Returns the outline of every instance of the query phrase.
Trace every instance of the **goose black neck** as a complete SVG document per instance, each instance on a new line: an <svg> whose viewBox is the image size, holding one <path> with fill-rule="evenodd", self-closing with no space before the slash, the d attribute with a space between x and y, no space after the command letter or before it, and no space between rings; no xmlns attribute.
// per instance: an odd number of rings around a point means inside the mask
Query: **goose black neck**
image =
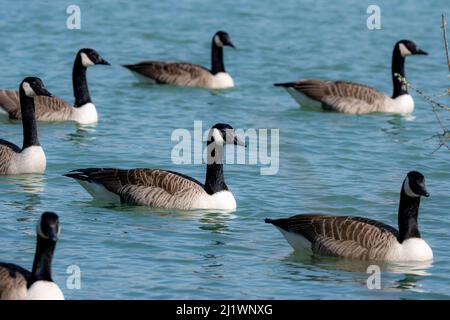
<svg viewBox="0 0 450 320"><path fill-rule="evenodd" d="M393 90L393 96L391 97L395 98L403 94L408 94L407 86L401 82L403 81L395 74L399 74L402 78L405 78L405 58L401 55L400 51L397 45L394 49L392 59L392 68Z"/></svg>
<svg viewBox="0 0 450 320"><path fill-rule="evenodd" d="M420 238L421 236L418 227L418 217L420 202L420 197L410 197L404 192L402 187L400 199L399 210L398 214L399 236L398 240L401 244L405 240L412 238Z"/></svg>
<svg viewBox="0 0 450 320"><path fill-rule="evenodd" d="M210 152L208 152L208 162L206 172L206 176L204 188L207 193L211 195L224 190L229 190L224 181L223 166L223 146L215 145L214 149ZM209 148L214 146L209 145L213 142L209 141L207 142L208 150L210 150ZM216 161L213 160L216 159Z"/></svg>
<svg viewBox="0 0 450 320"><path fill-rule="evenodd" d="M40 280L49 281L53 281L51 275L51 267L53 255L56 244L56 242L52 240L44 238L38 235L35 255L33 265L31 278L30 285L35 282Z"/></svg>
<svg viewBox="0 0 450 320"><path fill-rule="evenodd" d="M32 146L39 146L40 144L38 139L37 126L35 116L35 111L34 98L27 96L21 86L19 96L20 94L20 101L22 117L23 131L23 149Z"/></svg>
<svg viewBox="0 0 450 320"><path fill-rule="evenodd" d="M88 86L86 78L86 73L87 69L82 63L80 54L77 56L74 63L72 76L73 84L73 89L75 100L75 107L80 107L87 103L91 102L91 98L89 93Z"/></svg>
<svg viewBox="0 0 450 320"><path fill-rule="evenodd" d="M212 74L216 74L220 72L225 72L225 69L223 59L223 48L216 45L214 38L213 37L212 44L212 65L211 72Z"/></svg>

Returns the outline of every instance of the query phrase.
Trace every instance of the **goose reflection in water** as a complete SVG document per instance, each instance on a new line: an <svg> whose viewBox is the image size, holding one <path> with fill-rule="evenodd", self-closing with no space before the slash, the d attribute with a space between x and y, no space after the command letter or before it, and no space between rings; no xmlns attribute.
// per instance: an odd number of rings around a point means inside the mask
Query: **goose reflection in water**
<svg viewBox="0 0 450 320"><path fill-rule="evenodd" d="M76 144L83 146L89 146L88 142L98 139L97 138L95 134L96 132L96 124L88 124L84 125L80 124L76 124L76 131L72 133L69 133L65 135L65 140L73 142Z"/></svg>
<svg viewBox="0 0 450 320"><path fill-rule="evenodd" d="M336 271L350 272L355 274L351 281L358 283L362 286L367 287L369 277L379 270L382 290L387 291L405 290L417 292L424 292L419 283L423 279L432 275L430 271L432 265L432 261L411 262L393 262L371 261L363 261L313 255L302 252L293 252L281 260L291 269L288 278L292 280L293 276L303 281L342 282L341 278L336 275ZM399 280L396 275L404 275ZM323 273L319 271L327 271ZM320 275L317 274L318 270Z"/></svg>

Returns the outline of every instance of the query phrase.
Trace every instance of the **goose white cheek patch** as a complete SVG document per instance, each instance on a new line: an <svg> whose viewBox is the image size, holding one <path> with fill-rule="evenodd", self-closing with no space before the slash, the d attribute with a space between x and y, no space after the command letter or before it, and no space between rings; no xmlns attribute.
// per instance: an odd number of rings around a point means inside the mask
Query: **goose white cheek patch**
<svg viewBox="0 0 450 320"><path fill-rule="evenodd" d="M219 47L223 47L223 45L222 41L221 41L219 36L217 35L215 35L214 40L215 44Z"/></svg>
<svg viewBox="0 0 450 320"><path fill-rule="evenodd" d="M83 52L79 55L81 55L81 60L84 67L86 67L93 66L94 64L90 58Z"/></svg>
<svg viewBox="0 0 450 320"><path fill-rule="evenodd" d="M28 82L24 82L22 85L22 87L24 91L27 96L32 97L36 96L36 94L34 90L33 90Z"/></svg>
<svg viewBox="0 0 450 320"><path fill-rule="evenodd" d="M410 197L420 197L420 195L418 195L412 191L412 190L409 184L409 178L406 178L404 182L404 190L407 196L408 195Z"/></svg>
<svg viewBox="0 0 450 320"><path fill-rule="evenodd" d="M36 226L36 230L38 235L45 239L49 239L46 235L45 236L41 228L41 221L40 219ZM59 237L61 230L60 226L58 224L58 228L56 236Z"/></svg>
<svg viewBox="0 0 450 320"><path fill-rule="evenodd" d="M43 238L47 239L45 238L47 238L43 233L41 227L41 220L39 220L36 226L36 230L37 234Z"/></svg>
<svg viewBox="0 0 450 320"><path fill-rule="evenodd" d="M214 128L212 136L217 145L224 145L224 140L221 133L218 129Z"/></svg>
<svg viewBox="0 0 450 320"><path fill-rule="evenodd" d="M403 57L412 55L411 51L402 43L400 43L399 46L400 53L402 56Z"/></svg>

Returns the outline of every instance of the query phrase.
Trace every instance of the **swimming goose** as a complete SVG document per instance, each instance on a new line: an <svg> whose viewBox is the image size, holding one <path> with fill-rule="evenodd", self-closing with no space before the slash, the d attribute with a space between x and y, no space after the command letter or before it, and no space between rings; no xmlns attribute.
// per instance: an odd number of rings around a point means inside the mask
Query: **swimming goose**
<svg viewBox="0 0 450 320"><path fill-rule="evenodd" d="M72 75L73 83L73 90L75 98L75 102L74 106L57 97L40 97L35 99L36 113L36 119L39 121L75 121L81 124L97 123L98 119L96 108L91 99L86 78L86 71L88 67L99 64L106 65L110 64L100 56L95 50L86 48L78 51L74 63ZM0 90L0 108L7 112L11 119L21 119L21 112L18 92L11 90Z"/></svg>
<svg viewBox="0 0 450 320"><path fill-rule="evenodd" d="M265 223L270 223L277 227L292 247L298 251L309 250L316 254L353 259L366 260L401 261L432 261L433 255L431 248L421 237L418 227L418 215L421 196L429 197L429 193L426 191L424 175L416 171L410 171L403 183L400 195L400 201L398 213L398 231L394 228L381 222L361 217L343 216L334 216L319 214L301 214L285 219L266 219Z"/></svg>
<svg viewBox="0 0 450 320"><path fill-rule="evenodd" d="M427 55L426 52L418 48L414 42L407 40L401 40L396 43L393 50L392 61L392 78L394 88L392 98L379 91L366 85L344 81L306 80L300 80L295 82L283 83L277 83L273 85L284 87L301 106L350 114L365 114L379 112L385 113L408 114L412 113L414 109L414 99L408 94L407 85L399 76L405 79L405 57L412 55Z"/></svg>
<svg viewBox="0 0 450 320"><path fill-rule="evenodd" d="M60 231L58 216L52 212L44 212L41 216L36 228L37 234L37 242L33 265L31 272L17 265L13 264L0 262L0 300L64 300L64 296L57 284L53 282L51 274L51 268L52 260L56 244Z"/></svg>
<svg viewBox="0 0 450 320"><path fill-rule="evenodd" d="M20 85L19 90L23 129L23 146L21 148L10 142L0 139L0 174L44 173L46 166L46 158L43 150L39 143L35 115L35 107L34 100L36 96L45 96L50 97L51 95L46 89L40 79L35 77L26 77Z"/></svg>
<svg viewBox="0 0 450 320"><path fill-rule="evenodd" d="M140 80L148 81L159 84L166 84L196 87L203 87L213 89L229 88L234 86L233 78L225 71L223 59L223 46L229 46L235 48L231 41L229 35L225 32L219 31L213 36L212 43L212 66L211 70L199 65L181 62L157 61L144 61L137 64L123 66L128 69Z"/></svg>
<svg viewBox="0 0 450 320"><path fill-rule="evenodd" d="M227 124L216 124L209 131L207 146L208 153L205 185L193 178L176 172L158 169L132 169L126 170L106 168L98 168L80 169L72 171L64 175L76 179L94 198L111 201L162 208L187 210L192 209L207 209L234 210L237 202L225 183L223 172L223 151L225 143L246 146L236 135L233 128Z"/></svg>

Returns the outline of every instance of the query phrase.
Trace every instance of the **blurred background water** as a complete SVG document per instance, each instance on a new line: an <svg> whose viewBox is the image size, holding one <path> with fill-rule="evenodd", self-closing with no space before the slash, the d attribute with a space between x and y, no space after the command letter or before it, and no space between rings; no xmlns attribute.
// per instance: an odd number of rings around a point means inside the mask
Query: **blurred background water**
<svg viewBox="0 0 450 320"><path fill-rule="evenodd" d="M88 75L91 95L99 113L99 124L83 128L72 123L38 123L40 140L47 156L47 172L42 176L31 175L0 177L0 260L31 267L35 244L35 223L43 210L52 210L60 215L62 230L53 265L54 278L69 299L421 299L450 298L449 208L450 171L449 152L445 147L435 152L438 143L432 136L441 132L430 106L414 93L416 108L413 118L379 115L352 116L301 110L285 91L274 87L271 83L307 78L342 79L365 83L391 95L392 90L390 68L393 43L404 38L413 40L430 55L408 58L406 70L409 81L430 93L443 92L449 86L440 25L441 12L450 13L448 1L418 2L380 1L382 29L370 31L366 26L368 1L220 1L51 1L1 1L2 15L0 22L0 88L16 89L26 75L39 75L52 93L72 102L71 70L75 53L82 47L95 47L113 66L89 68ZM96 202L75 182L62 176L67 170L92 166L165 168L182 172L204 181L205 165L176 165L171 162L171 132L178 128L193 129L194 120L203 120L203 130L218 122L226 122L237 128L280 128L280 168L277 175L261 176L259 165L229 165L225 167L226 180L238 203L236 212L177 212ZM420 220L422 235L434 250L433 264L412 268L392 265L382 266L381 290L368 290L366 264L295 254L277 230L262 220L267 217L284 217L299 213L318 212L369 217L396 226L400 185L409 170L419 170L425 175L431 197L422 201ZM182 60L210 66L210 37L219 29L228 31L237 49L225 49L225 66L235 80L236 88L217 92L199 89L141 85L120 65L148 59ZM22 145L22 130L20 122L0 117L0 137ZM66 287L67 267L73 263L81 268L81 290L71 290ZM66 8L70 3L81 7L81 30L68 30Z"/></svg>

